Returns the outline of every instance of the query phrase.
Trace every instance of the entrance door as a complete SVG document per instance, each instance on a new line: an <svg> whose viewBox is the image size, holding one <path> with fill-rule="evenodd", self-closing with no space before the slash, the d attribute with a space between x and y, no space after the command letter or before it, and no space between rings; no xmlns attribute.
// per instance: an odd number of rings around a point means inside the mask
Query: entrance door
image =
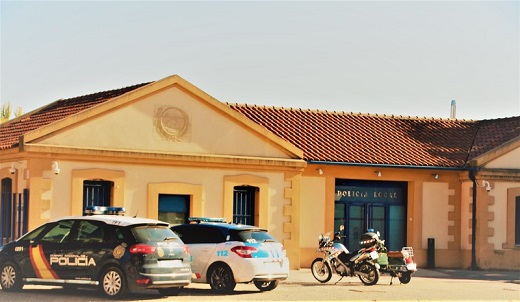
<svg viewBox="0 0 520 302"><path fill-rule="evenodd" d="M406 217L407 183L403 182L391 182L369 181L336 179L335 218L335 230L337 231L340 225L344 225L346 237L344 243L351 252L359 249L359 240L362 234L371 229L375 231L379 231L381 239L384 239L387 247L391 250L399 250L406 245Z"/></svg>
<svg viewBox="0 0 520 302"><path fill-rule="evenodd" d="M385 238L386 231L386 227L385 223L386 219L386 211L385 206L373 204L365 204L363 205L359 204L347 205L345 216L348 217L346 229L347 234L347 245L351 252L359 249L359 240L362 234L364 234L369 229L373 229L380 232L381 238Z"/></svg>

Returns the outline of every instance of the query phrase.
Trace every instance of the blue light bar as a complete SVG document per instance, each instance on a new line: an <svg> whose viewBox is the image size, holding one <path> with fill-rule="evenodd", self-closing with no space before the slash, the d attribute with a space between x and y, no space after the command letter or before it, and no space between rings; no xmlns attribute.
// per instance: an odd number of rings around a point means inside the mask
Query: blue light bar
<svg viewBox="0 0 520 302"><path fill-rule="evenodd" d="M116 207L96 206L87 206L84 211L84 216L101 215L116 215L123 216L125 213L125 208L121 207Z"/></svg>
<svg viewBox="0 0 520 302"><path fill-rule="evenodd" d="M198 222L196 223L205 222L214 222L225 223L226 221L226 219L224 218L218 218L200 217L192 217L188 218L188 221L193 222Z"/></svg>

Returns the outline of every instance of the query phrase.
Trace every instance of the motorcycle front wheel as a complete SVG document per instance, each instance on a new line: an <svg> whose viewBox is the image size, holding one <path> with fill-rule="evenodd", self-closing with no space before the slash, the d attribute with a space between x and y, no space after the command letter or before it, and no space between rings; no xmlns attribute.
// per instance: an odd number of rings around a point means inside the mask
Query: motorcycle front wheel
<svg viewBox="0 0 520 302"><path fill-rule="evenodd" d="M378 282L380 274L379 270L376 268L374 264L368 262L364 262L359 266L359 271L365 275L360 275L358 276L361 281L366 285L374 285Z"/></svg>
<svg viewBox="0 0 520 302"><path fill-rule="evenodd" d="M322 258L317 258L312 262L311 267L311 271L315 279L322 283L326 283L330 280L332 276L332 272L330 267L328 263L324 262Z"/></svg>

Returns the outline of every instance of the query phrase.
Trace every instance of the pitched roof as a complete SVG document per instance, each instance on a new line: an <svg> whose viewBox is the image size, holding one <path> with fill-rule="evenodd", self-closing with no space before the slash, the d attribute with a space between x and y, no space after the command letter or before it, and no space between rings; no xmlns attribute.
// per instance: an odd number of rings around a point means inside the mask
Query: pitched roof
<svg viewBox="0 0 520 302"><path fill-rule="evenodd" d="M464 167L470 159L475 157L520 136L520 117L493 120L475 121L417 118L360 114L259 106L240 104L227 104L232 108L265 127L277 135L289 141L304 151L304 158L309 161L368 164L443 167Z"/></svg>
<svg viewBox="0 0 520 302"><path fill-rule="evenodd" d="M478 121L479 129L476 136L471 150L469 156L470 160L475 158L487 152L503 145L508 142L520 139L520 117L513 117L509 118Z"/></svg>
<svg viewBox="0 0 520 302"><path fill-rule="evenodd" d="M66 99L58 100L48 105L23 115L17 118L4 123L0 125L0 150L9 149L17 146L19 142L19 137L26 133L67 117L92 107L99 104L148 84L150 83L144 83L123 88L107 91Z"/></svg>
<svg viewBox="0 0 520 302"><path fill-rule="evenodd" d="M301 149L305 160L344 163L444 167L464 167L471 160L510 141L520 139L520 116L500 119L477 121L419 118L395 116L360 114L238 104L226 104L231 108L258 124L277 136ZM0 125L0 150L10 149L19 145L19 136L80 112L151 83L149 82L128 87L60 100Z"/></svg>

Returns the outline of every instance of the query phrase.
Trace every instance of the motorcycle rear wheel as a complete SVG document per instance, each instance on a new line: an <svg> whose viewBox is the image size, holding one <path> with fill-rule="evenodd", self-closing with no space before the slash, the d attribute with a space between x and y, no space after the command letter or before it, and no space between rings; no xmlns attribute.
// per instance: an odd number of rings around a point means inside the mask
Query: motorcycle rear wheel
<svg viewBox="0 0 520 302"><path fill-rule="evenodd" d="M311 267L311 271L315 279L322 283L326 283L330 280L332 276L332 272L330 267L328 263L324 262L322 258L317 258L312 262Z"/></svg>
<svg viewBox="0 0 520 302"><path fill-rule="evenodd" d="M360 275L358 276L362 283L369 286L377 284L380 274L379 270L371 263L367 262L363 262L360 266L359 271L367 275L366 277Z"/></svg>
<svg viewBox="0 0 520 302"><path fill-rule="evenodd" d="M411 278L411 272L405 272L405 274L404 272L400 278L399 276L399 280L402 284L406 284L410 282Z"/></svg>

